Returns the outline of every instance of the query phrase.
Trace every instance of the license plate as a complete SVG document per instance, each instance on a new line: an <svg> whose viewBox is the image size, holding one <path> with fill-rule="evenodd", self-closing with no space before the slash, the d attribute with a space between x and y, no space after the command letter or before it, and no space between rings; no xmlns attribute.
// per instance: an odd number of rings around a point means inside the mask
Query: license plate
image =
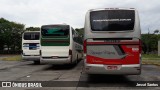
<svg viewBox="0 0 160 90"><path fill-rule="evenodd" d="M108 70L120 70L121 66L122 65L105 65L105 69Z"/></svg>
<svg viewBox="0 0 160 90"><path fill-rule="evenodd" d="M55 59L59 57L54 56L51 58Z"/></svg>
<svg viewBox="0 0 160 90"><path fill-rule="evenodd" d="M34 47L30 47L32 48L29 48L29 50L36 50L38 48Z"/></svg>

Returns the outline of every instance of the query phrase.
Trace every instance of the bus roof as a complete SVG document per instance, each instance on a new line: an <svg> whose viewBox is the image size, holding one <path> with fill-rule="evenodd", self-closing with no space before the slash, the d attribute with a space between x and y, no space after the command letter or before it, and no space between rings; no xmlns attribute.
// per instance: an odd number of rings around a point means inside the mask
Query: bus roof
<svg viewBox="0 0 160 90"><path fill-rule="evenodd" d="M64 23L62 24L53 24L43 25L40 27L47 26L58 25L67 25L69 24ZM69 26L70 26L71 25L69 25Z"/></svg>
<svg viewBox="0 0 160 90"><path fill-rule="evenodd" d="M134 8L98 8L96 9L91 9L88 11L93 11L106 10L137 10Z"/></svg>

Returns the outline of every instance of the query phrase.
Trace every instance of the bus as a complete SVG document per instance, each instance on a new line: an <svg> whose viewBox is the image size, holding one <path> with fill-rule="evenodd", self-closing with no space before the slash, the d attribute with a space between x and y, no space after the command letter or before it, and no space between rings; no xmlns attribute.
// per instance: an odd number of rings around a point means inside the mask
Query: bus
<svg viewBox="0 0 160 90"><path fill-rule="evenodd" d="M87 12L85 17L84 36L84 54L85 58L84 62L85 72L89 74L116 74L123 75L121 74L128 75L137 75L141 74L141 53L142 49L141 44L141 35L140 22L138 12L136 9L132 8L104 8L100 9L92 9Z"/></svg>
<svg viewBox="0 0 160 90"><path fill-rule="evenodd" d="M22 35L22 58L23 60L34 61L35 64L40 64L40 31L25 31Z"/></svg>
<svg viewBox="0 0 160 90"><path fill-rule="evenodd" d="M55 64L73 64L77 63L77 61L83 58L83 40L81 36L79 35L77 31L73 29L70 25L62 24L54 24L52 25L45 25L41 26L41 40L40 38L41 45L41 49L40 53L41 55L40 60L42 63Z"/></svg>

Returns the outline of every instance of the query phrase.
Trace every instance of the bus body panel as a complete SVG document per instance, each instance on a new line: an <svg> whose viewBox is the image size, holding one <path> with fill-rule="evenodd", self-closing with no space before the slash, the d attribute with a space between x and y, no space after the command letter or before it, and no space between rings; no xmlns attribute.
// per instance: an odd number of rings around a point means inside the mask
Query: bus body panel
<svg viewBox="0 0 160 90"><path fill-rule="evenodd" d="M141 42L140 37L141 39L141 33L139 19L138 12L134 9L94 9L96 10L91 10L87 12L85 19L84 41L84 49L86 58L84 62L85 68L85 72L89 74L140 74L141 72ZM135 18L133 30L129 30L123 31L125 30L117 31L111 31L113 30L107 31L95 31L91 29L91 21L90 22L91 17L90 13L96 11L113 11L114 13L114 10L121 11L123 12L123 10L131 10L135 12ZM102 22L99 24L104 25L101 23L108 22L107 24L109 25L111 19L102 19L96 20L95 18L92 22L95 21Z"/></svg>
<svg viewBox="0 0 160 90"><path fill-rule="evenodd" d="M42 40L43 38L41 39L41 61L42 63L53 64L68 64L73 63L77 61L77 55L79 55L79 54L76 50L75 45L76 47L76 43L73 40L72 29L69 25L69 39L63 38L63 39L59 37L59 39L57 39L52 37L51 36L50 41L55 40L54 42L58 44L49 44L50 42L47 44L49 45L42 45L45 41L46 42L47 39ZM62 24L57 25L60 26L64 24ZM78 45L79 47L79 44Z"/></svg>
<svg viewBox="0 0 160 90"><path fill-rule="evenodd" d="M22 36L22 59L24 60L35 61L39 61L40 59L40 47L41 49L40 44L40 40L24 40L24 38L23 38L25 33L30 33L34 34L35 33L40 33L37 31L26 31Z"/></svg>
<svg viewBox="0 0 160 90"><path fill-rule="evenodd" d="M33 50L35 51L27 50L23 50L23 54L25 55L38 56L39 54L39 50Z"/></svg>
<svg viewBox="0 0 160 90"><path fill-rule="evenodd" d="M55 57L57 56L60 57L68 57L69 55L69 46L55 46L51 47L53 46L49 47L42 46L42 50L43 50L41 55L43 56L41 57L53 57L51 56Z"/></svg>
<svg viewBox="0 0 160 90"><path fill-rule="evenodd" d="M115 31L117 32L109 31L105 31L107 32L103 31L100 32L92 31L90 27L91 27L90 22L90 11L88 11L85 17L85 21L84 34L85 32L84 36L84 40L88 38L88 37L91 38L102 38L103 35L103 38L113 38L122 37L123 35L123 38L134 37L136 37L140 39L141 37L139 33L141 33L140 27L140 23L135 23L138 22L139 22L139 18L138 11L134 9L132 10L135 10L135 20L134 31L124 31L126 32L122 31ZM104 10L106 9L101 9Z"/></svg>
<svg viewBox="0 0 160 90"><path fill-rule="evenodd" d="M115 65L120 67L120 69L118 70L109 70L107 69L109 65L99 64L85 64L85 69L86 67L85 71L86 73L93 74L109 74L113 75L111 74L122 75L137 75L141 73L141 71L139 70L141 67L141 65L139 64L123 65Z"/></svg>

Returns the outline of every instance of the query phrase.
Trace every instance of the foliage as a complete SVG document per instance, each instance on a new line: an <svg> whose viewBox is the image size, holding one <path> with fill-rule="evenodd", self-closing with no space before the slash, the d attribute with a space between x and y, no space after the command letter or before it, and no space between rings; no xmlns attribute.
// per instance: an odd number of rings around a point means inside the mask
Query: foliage
<svg viewBox="0 0 160 90"><path fill-rule="evenodd" d="M157 51L158 49L158 40L160 40L160 35L158 34L142 34L142 38L141 36L142 40L143 43L142 48L145 54L148 52Z"/></svg>
<svg viewBox="0 0 160 90"><path fill-rule="evenodd" d="M16 50L21 48L21 43L20 45L21 41L21 35L24 31L24 24L22 24L14 22L9 21L3 18L0 18L0 43L1 41L0 46L1 47L0 50L4 50L4 48L7 48L9 53L9 49L12 50Z"/></svg>
<svg viewBox="0 0 160 90"><path fill-rule="evenodd" d="M40 28L38 27L30 27L26 28L26 31L40 31Z"/></svg>
<svg viewBox="0 0 160 90"><path fill-rule="evenodd" d="M17 56L6 57L8 58L4 58L1 60L10 61L18 61L22 60L22 59L21 55L15 55Z"/></svg>
<svg viewBox="0 0 160 90"><path fill-rule="evenodd" d="M84 28L76 28L75 30L83 37Z"/></svg>
<svg viewBox="0 0 160 90"><path fill-rule="evenodd" d="M157 55L157 54L142 54L142 58L159 58L160 60L160 56Z"/></svg>
<svg viewBox="0 0 160 90"><path fill-rule="evenodd" d="M8 53L10 51L12 51L12 53L15 51L20 51L21 49L21 37L23 32L26 31L40 31L40 28L38 27L30 27L26 28L26 30L24 29L25 25L23 24L10 21L7 20L3 18L0 18L0 51L3 51L5 47L6 48L8 49ZM158 49L158 40L160 40L160 34L157 33L160 33L160 31L159 30L155 30L153 34L142 34L142 43L143 41L142 47L143 51L145 54L150 52L157 51ZM75 30L83 37L84 28L76 28Z"/></svg>
<svg viewBox="0 0 160 90"><path fill-rule="evenodd" d="M141 38L142 40L142 47L143 51L145 54L151 52L157 51L158 49L158 40L160 40L160 34L155 34L160 32L158 31L160 30L155 30L153 34L142 34ZM81 35L83 36L84 28L76 28L75 30Z"/></svg>
<svg viewBox="0 0 160 90"><path fill-rule="evenodd" d="M159 31L158 29L154 31L154 35L155 34L160 32L160 29Z"/></svg>

